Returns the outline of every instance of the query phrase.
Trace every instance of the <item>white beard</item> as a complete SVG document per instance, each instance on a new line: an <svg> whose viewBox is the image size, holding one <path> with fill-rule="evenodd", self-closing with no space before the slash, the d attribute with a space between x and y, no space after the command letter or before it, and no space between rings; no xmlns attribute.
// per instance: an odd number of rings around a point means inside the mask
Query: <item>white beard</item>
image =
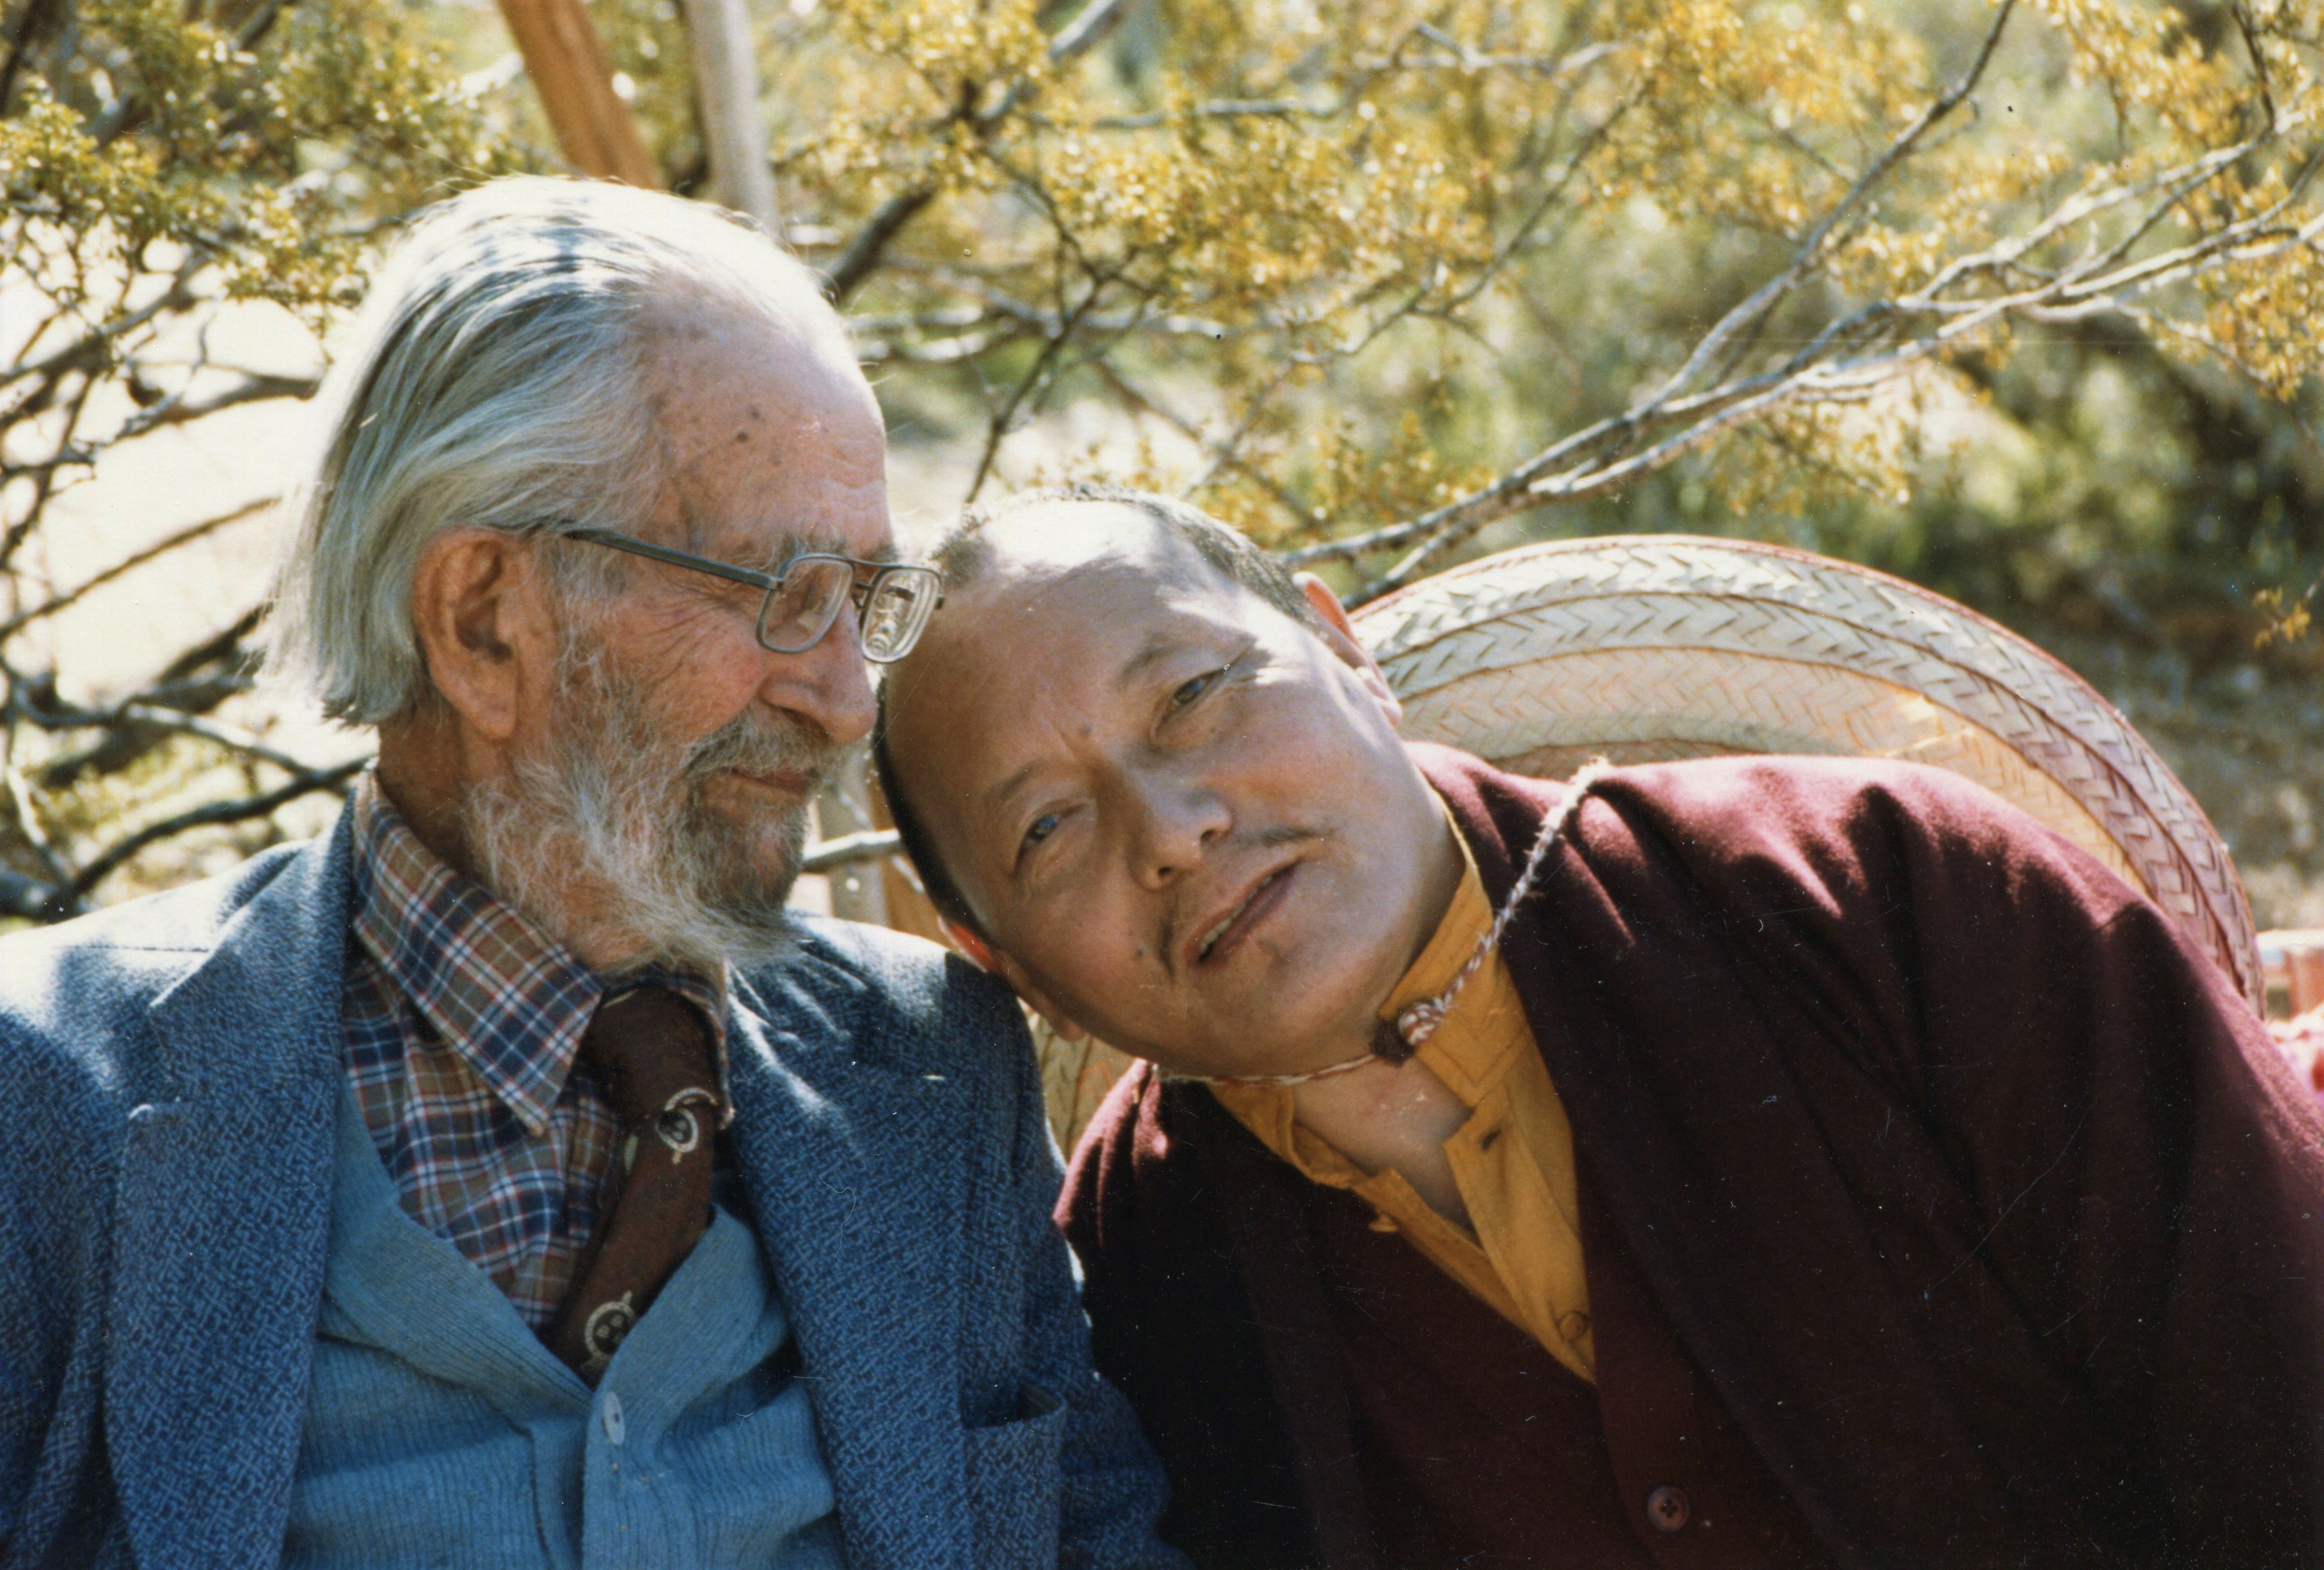
<svg viewBox="0 0 2324 1570"><path fill-rule="evenodd" d="M568 944L621 954L621 972L659 965L705 977L718 976L722 961L746 972L778 960L788 951L795 935L785 906L798 871L807 832L807 797L742 822L712 812L702 800L703 784L723 769L827 779L840 751L802 722L779 721L753 708L692 745L672 742L655 731L650 698L596 654L578 656L568 643L560 683L567 695L562 730L547 756L521 762L512 780L475 787L466 802L465 829L482 877L495 894Z"/></svg>

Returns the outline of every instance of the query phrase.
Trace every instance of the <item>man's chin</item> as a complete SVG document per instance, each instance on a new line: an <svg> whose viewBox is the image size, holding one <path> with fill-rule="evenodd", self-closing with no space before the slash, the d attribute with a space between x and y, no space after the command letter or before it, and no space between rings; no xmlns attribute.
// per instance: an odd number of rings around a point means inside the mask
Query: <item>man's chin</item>
<svg viewBox="0 0 2324 1570"><path fill-rule="evenodd" d="M717 814L717 828L709 843L696 851L696 863L713 875L713 892L720 904L731 909L777 913L786 906L799 876L805 848L804 823L770 821L768 813Z"/></svg>
<svg viewBox="0 0 2324 1570"><path fill-rule="evenodd" d="M1394 957L1350 952L1347 946L1316 943L1274 946L1268 964L1235 979L1241 985L1215 985L1206 989L1178 1039L1145 1054L1176 1071L1202 1073L1216 1077L1248 1077L1301 1072L1345 1060L1369 1041L1375 1019L1374 1009L1401 972Z"/></svg>
<svg viewBox="0 0 2324 1570"><path fill-rule="evenodd" d="M1253 1012L1246 1027L1166 1041L1139 1040L1139 1032L1125 1027L1123 1040L1105 1039L1132 1055L1149 1060L1167 1073L1205 1079L1253 1079L1306 1072L1343 1061L1363 1050L1364 1029L1351 1030L1305 1019L1279 1019Z"/></svg>

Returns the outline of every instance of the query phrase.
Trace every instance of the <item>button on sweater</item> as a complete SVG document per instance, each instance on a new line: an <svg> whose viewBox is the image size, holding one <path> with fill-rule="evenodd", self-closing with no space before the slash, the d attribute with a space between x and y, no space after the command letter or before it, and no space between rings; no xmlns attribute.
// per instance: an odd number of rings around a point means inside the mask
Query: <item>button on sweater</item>
<svg viewBox="0 0 2324 1570"><path fill-rule="evenodd" d="M326 1288L282 1564L297 1570L395 1565L694 1570L705 1565L839 1570L833 1491L793 1354L790 1325L749 1226L723 1202L706 1234L610 1363L595 1392L549 1352L489 1278L403 1212L351 1095L342 1097Z"/></svg>

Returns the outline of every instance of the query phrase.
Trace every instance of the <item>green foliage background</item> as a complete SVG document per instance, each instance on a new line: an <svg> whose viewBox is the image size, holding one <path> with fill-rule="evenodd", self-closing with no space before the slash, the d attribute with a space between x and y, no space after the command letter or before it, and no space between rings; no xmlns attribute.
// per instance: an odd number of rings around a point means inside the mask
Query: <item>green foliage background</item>
<svg viewBox="0 0 2324 1570"><path fill-rule="evenodd" d="M1789 258L1914 115L1972 66L2002 11L1980 0L1139 0L1114 7L1085 51L1058 53L1084 9L1067 0L783 0L754 9L770 145L789 241L838 280L926 516L992 488L1093 473L1185 492L1286 549L1392 527L1471 493L1562 436L1622 415ZM1996 320L1870 399L1791 403L1621 482L1449 539L1431 565L1531 538L1614 531L1736 533L1799 544L1901 573L2034 634L2088 673L2161 742L2235 842L2265 922L2324 923L2324 687L2315 638L2272 638L2262 591L2292 603L2324 568L2324 464L2313 312L2324 271L2304 238L2095 310ZM151 331L220 297L262 297L324 324L348 303L398 216L460 183L558 161L497 14L467 0L11 0L0 119L0 298L45 317L5 323L0 574L14 574L56 485L115 442L303 387L180 375L143 359ZM2046 0L2013 14L1973 92L1817 252L1814 275L1738 337L1729 367L1771 366L1850 313L2026 230L2075 195L2250 144L2136 234L2133 208L2101 216L1976 287L2004 291L2112 243L2155 256L2298 193L2315 156L2324 35L2316 5L2280 0ZM199 733L147 731L137 770L56 771L91 734L42 722L59 675L5 644L11 761L29 785L0 858L50 886L78 883L115 825L220 795L225 758L253 798L285 775ZM669 185L707 188L683 17L676 0L590 0L623 92ZM214 649L176 651L149 691L246 675L250 622ZM1330 564L1352 592L1391 567L1392 551ZM19 618L55 586L9 579ZM96 418L106 387L128 388L135 412ZM234 849L276 831L271 810L247 818Z"/></svg>

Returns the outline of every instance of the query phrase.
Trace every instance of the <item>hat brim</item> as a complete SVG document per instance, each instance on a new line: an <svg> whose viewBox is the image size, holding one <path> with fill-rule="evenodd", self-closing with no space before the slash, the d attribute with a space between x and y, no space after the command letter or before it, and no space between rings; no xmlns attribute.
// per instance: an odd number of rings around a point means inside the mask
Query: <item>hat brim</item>
<svg viewBox="0 0 2324 1570"><path fill-rule="evenodd" d="M1563 778L1596 756L1632 763L1738 753L1793 753L1900 758L1942 767L1978 782L2089 851L2153 899L2255 1005L2264 1006L2264 975L2250 907L2224 842L2187 789L2118 710L2057 659L1996 622L1898 578L1811 553L1755 542L1675 536L1601 537L1524 547L1471 562L1363 608L1353 622L1406 707L1405 734L1463 748L1516 773Z"/></svg>

